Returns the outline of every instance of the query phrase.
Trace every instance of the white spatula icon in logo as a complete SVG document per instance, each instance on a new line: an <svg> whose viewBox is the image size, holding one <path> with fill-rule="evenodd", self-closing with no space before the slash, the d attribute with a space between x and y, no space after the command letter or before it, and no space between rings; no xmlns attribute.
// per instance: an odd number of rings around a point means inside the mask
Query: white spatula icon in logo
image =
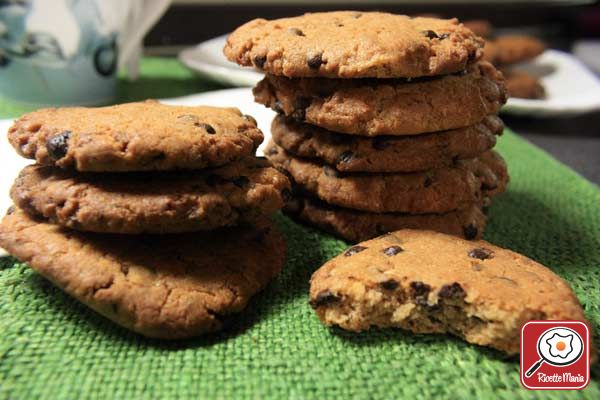
<svg viewBox="0 0 600 400"><path fill-rule="evenodd" d="M579 334L571 329L563 327L557 327L546 330L539 338L537 344L537 348L540 359L531 366L524 375L528 378L545 363L554 366L562 367L570 365L576 362L582 356L584 348L583 340Z"/></svg>

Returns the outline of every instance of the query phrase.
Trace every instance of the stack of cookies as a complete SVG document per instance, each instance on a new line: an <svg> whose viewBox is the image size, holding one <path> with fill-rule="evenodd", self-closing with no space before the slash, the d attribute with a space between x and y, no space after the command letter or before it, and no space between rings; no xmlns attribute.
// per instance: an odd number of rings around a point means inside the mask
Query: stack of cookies
<svg viewBox="0 0 600 400"><path fill-rule="evenodd" d="M295 201L288 204L286 211L301 220L353 242L361 241L402 228L430 229L471 239L481 238L487 217L481 212L491 197L504 191L508 178L504 161L492 148L504 126L496 114L507 99L503 77L490 63L479 61L484 41L455 20L419 18L373 12L329 12L271 21L260 19L248 22L230 35L223 51L230 60L266 71L266 76L254 89L255 100L278 112L272 126L273 139L265 153L270 160L286 169L295 182Z"/></svg>
<svg viewBox="0 0 600 400"><path fill-rule="evenodd" d="M115 322L149 337L174 339L188 337L220 329L227 315L241 311L252 296L267 285L282 269L286 245L267 217L282 207L291 190L287 177L270 166L269 161L253 156L264 137L252 117L242 115L237 109L169 106L152 101L100 108L70 108L41 110L21 116L8 131L9 141L22 156L36 160L37 164L26 167L15 181L10 194L16 206L11 208L0 225L0 245L69 294Z"/></svg>

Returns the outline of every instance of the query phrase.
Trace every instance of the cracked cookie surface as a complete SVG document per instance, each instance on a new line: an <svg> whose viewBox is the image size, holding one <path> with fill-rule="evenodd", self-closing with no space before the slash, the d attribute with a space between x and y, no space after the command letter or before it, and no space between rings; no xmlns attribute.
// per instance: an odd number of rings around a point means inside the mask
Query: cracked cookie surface
<svg viewBox="0 0 600 400"><path fill-rule="evenodd" d="M284 199L289 195L290 185L287 177L272 167L268 161L263 159L247 159L241 162L210 170L143 173L74 173L54 167L34 165L23 168L11 191L11 196L15 204L33 215L40 215L56 223L73 229L98 232L135 234L142 233L172 233L214 229L223 226L230 226L242 221L251 221L262 216L271 214L283 207Z"/></svg>
<svg viewBox="0 0 600 400"><path fill-rule="evenodd" d="M419 229L436 231L453 235L471 240L482 238L486 222L486 217L482 211L481 205L475 204L470 205L463 209L440 214L374 213L333 206L312 198L296 195L294 200L286 205L284 212L291 217L321 229L343 239L354 243L371 239L385 233L402 229Z"/></svg>
<svg viewBox="0 0 600 400"><path fill-rule="evenodd" d="M488 115L497 113L507 99L503 75L487 62L482 62L470 67L465 74L457 74L429 79L418 79L410 81L394 79L385 80L365 79L291 79L267 74L253 90L256 101L286 116L336 132L362 136L397 135L413 135L471 126L479 122Z"/></svg>
<svg viewBox="0 0 600 400"><path fill-rule="evenodd" d="M311 304L322 322L352 331L364 331L372 326L401 328L418 333L451 333L478 345L489 346L511 354L518 354L520 346L520 329L523 323L531 319L554 320L585 320L584 313L579 302L567 283L547 268L524 256L483 241L467 241L456 237L428 231L402 230L353 246L328 262L315 272L311 279L310 296Z"/></svg>
<svg viewBox="0 0 600 400"><path fill-rule="evenodd" d="M106 107L92 108L79 107L44 109L26 114L16 120L8 133L9 141L22 156L34 159L40 164L71 168L81 171L133 171L189 169L197 169L220 166L253 154L264 138L252 117L242 115L238 109L200 106L190 107L165 105L153 100Z"/></svg>
<svg viewBox="0 0 600 400"><path fill-rule="evenodd" d="M504 191L508 181L508 177L504 160L494 151L483 153L479 158L459 161L454 165L424 172L376 174L350 173L342 173L327 165L314 162L310 160L292 157L271 141L264 152L272 162L288 171L292 177L296 188L301 192L309 193L330 204L358 210L384 213L391 212L414 213L444 213L465 208L474 203L480 203L484 197L496 195Z"/></svg>
<svg viewBox="0 0 600 400"><path fill-rule="evenodd" d="M285 243L270 221L263 220L255 227L236 227L200 234L127 236L74 232L46 222L35 221L24 212L16 209L4 217L0 227L0 246L22 261L70 295L116 323L148 337L171 339L192 337L221 329L230 314L242 312L250 298L277 276L283 265L285 253Z"/></svg>
<svg viewBox="0 0 600 400"><path fill-rule="evenodd" d="M502 133L504 126L499 117L492 115L485 117L481 122L468 127L422 135L404 136L381 136L374 138L338 134L312 125L297 122L292 119L279 115L273 120L271 131L274 142L292 155L302 157L319 159L343 172L408 172L421 171L450 165L457 159L472 158L492 148L496 143L496 136Z"/></svg>
<svg viewBox="0 0 600 400"><path fill-rule="evenodd" d="M362 78L366 77L381 78L430 76L447 74L463 70L467 65L480 57L483 40L454 19L447 20L421 17L412 18L404 15L376 12L337 11L333 12L310 13L300 16L273 20L255 19L237 28L228 38L223 51L229 60L244 66L252 66L271 74L290 77Z"/></svg>

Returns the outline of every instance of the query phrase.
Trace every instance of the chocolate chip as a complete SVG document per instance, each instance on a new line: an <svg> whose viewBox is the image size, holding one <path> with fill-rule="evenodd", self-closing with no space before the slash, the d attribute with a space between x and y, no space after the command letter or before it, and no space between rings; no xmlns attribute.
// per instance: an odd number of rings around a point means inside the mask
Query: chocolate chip
<svg viewBox="0 0 600 400"><path fill-rule="evenodd" d="M296 28L291 28L290 27L289 32L295 35L304 37L306 35L300 29Z"/></svg>
<svg viewBox="0 0 600 400"><path fill-rule="evenodd" d="M464 290L459 283L455 282L453 284L447 285L442 286L438 293L439 298L454 299L460 299L465 298L466 294Z"/></svg>
<svg viewBox="0 0 600 400"><path fill-rule="evenodd" d="M309 97L299 96L301 97L296 98L294 102L294 110L290 116L295 119L302 121L305 119L305 111L310 105L312 101L313 100Z"/></svg>
<svg viewBox="0 0 600 400"><path fill-rule="evenodd" d="M341 299L330 291L329 290L325 290L319 293L318 293L316 297L310 301L311 307L316 308L333 304L340 301Z"/></svg>
<svg viewBox="0 0 600 400"><path fill-rule="evenodd" d="M339 177L339 175L338 171L331 167L327 165L324 165L323 168L324 174L329 177Z"/></svg>
<svg viewBox="0 0 600 400"><path fill-rule="evenodd" d="M289 189L285 188L284 188L281 192L282 197L285 203L286 203L290 202L293 198L292 192Z"/></svg>
<svg viewBox="0 0 600 400"><path fill-rule="evenodd" d="M308 59L307 63L309 67L309 68L314 69L319 69L319 68L323 63L322 54L318 54Z"/></svg>
<svg viewBox="0 0 600 400"><path fill-rule="evenodd" d="M250 181L246 176L240 176L232 179L232 183L236 186L242 188L247 185Z"/></svg>
<svg viewBox="0 0 600 400"><path fill-rule="evenodd" d="M425 181L424 182L424 186L425 188L430 187L433 182L431 178L430 177L426 177Z"/></svg>
<svg viewBox="0 0 600 400"><path fill-rule="evenodd" d="M410 283L411 293L411 297L415 299L422 298L426 298L429 293L431 289L430 285L424 283L419 281L414 281Z"/></svg>
<svg viewBox="0 0 600 400"><path fill-rule="evenodd" d="M468 256L472 258L476 258L481 260L490 259L493 257L493 253L491 250L484 248L475 248L468 253Z"/></svg>
<svg viewBox="0 0 600 400"><path fill-rule="evenodd" d="M243 118L254 125L257 126L257 122L253 116L245 114L247 115L243 115Z"/></svg>
<svg viewBox="0 0 600 400"><path fill-rule="evenodd" d="M306 114L304 109L295 109L290 115L290 117L298 121L304 121L305 119L305 114Z"/></svg>
<svg viewBox="0 0 600 400"><path fill-rule="evenodd" d="M472 224L467 225L469 226L463 227L463 232L464 236L467 240L471 240L476 238L478 234L478 229Z"/></svg>
<svg viewBox="0 0 600 400"><path fill-rule="evenodd" d="M350 151L345 151L338 156L337 161L339 163L348 163L353 159L354 155L354 153Z"/></svg>
<svg viewBox="0 0 600 400"><path fill-rule="evenodd" d="M386 138L382 137L376 137L376 138L372 140L372 147L377 150L383 150L389 146L389 142Z"/></svg>
<svg viewBox="0 0 600 400"><path fill-rule="evenodd" d="M404 249L403 248L399 246L393 245L383 249L383 253L387 256L394 256L404 251Z"/></svg>
<svg viewBox="0 0 600 400"><path fill-rule="evenodd" d="M68 141L71 135L71 131L64 131L54 136L49 138L46 142L46 148L51 158L58 160L62 158L67 154L68 148Z"/></svg>
<svg viewBox="0 0 600 400"><path fill-rule="evenodd" d="M255 66L262 69L264 66L267 60L267 57L264 55L260 56L255 56L253 60Z"/></svg>
<svg viewBox="0 0 600 400"><path fill-rule="evenodd" d="M368 248L360 245L356 245L349 248L349 249L344 252L344 256L348 257L361 252L367 249Z"/></svg>
<svg viewBox="0 0 600 400"><path fill-rule="evenodd" d="M445 33L439 36L440 41L441 40L447 39L450 35L447 33Z"/></svg>
<svg viewBox="0 0 600 400"><path fill-rule="evenodd" d="M432 30L426 30L421 33L429 39L438 39L440 38L436 32Z"/></svg>
<svg viewBox="0 0 600 400"><path fill-rule="evenodd" d="M14 213L16 209L14 205L12 205L7 209L6 214L9 215L10 215Z"/></svg>
<svg viewBox="0 0 600 400"><path fill-rule="evenodd" d="M379 283L379 285L382 289L389 290L395 290L399 285L399 284L396 280L392 279L388 279L390 280L384 281Z"/></svg>
<svg viewBox="0 0 600 400"><path fill-rule="evenodd" d="M283 113L283 106L280 100L276 100L274 106L274 111L276 111L278 113Z"/></svg>
<svg viewBox="0 0 600 400"><path fill-rule="evenodd" d="M211 135L216 133L216 131L210 124L204 123L195 123L195 126L203 128L208 134L212 134Z"/></svg>

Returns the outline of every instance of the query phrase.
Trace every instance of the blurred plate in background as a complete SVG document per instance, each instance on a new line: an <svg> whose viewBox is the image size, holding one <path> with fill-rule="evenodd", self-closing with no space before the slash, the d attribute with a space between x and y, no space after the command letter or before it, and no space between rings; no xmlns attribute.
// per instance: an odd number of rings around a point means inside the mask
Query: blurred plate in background
<svg viewBox="0 0 600 400"><path fill-rule="evenodd" d="M539 117L552 116L572 116L600 109L600 80L571 54L554 50L547 50L532 62L518 66L519 69L525 70L540 78L548 96L544 99L538 100L511 98L502 111L506 113L518 115L527 115ZM236 86L253 86L262 78L262 74L249 68L242 68L228 61L222 53L227 35L222 35L180 52L179 58L186 66L204 76L221 83Z"/></svg>
<svg viewBox="0 0 600 400"><path fill-rule="evenodd" d="M226 59L222 52L226 39L228 35L223 35L201 43L197 46L185 49L179 55L180 61L189 68L195 71L201 75L223 84L242 87L247 86L254 86L258 81L262 79L263 74L255 71L249 68L240 67Z"/></svg>

